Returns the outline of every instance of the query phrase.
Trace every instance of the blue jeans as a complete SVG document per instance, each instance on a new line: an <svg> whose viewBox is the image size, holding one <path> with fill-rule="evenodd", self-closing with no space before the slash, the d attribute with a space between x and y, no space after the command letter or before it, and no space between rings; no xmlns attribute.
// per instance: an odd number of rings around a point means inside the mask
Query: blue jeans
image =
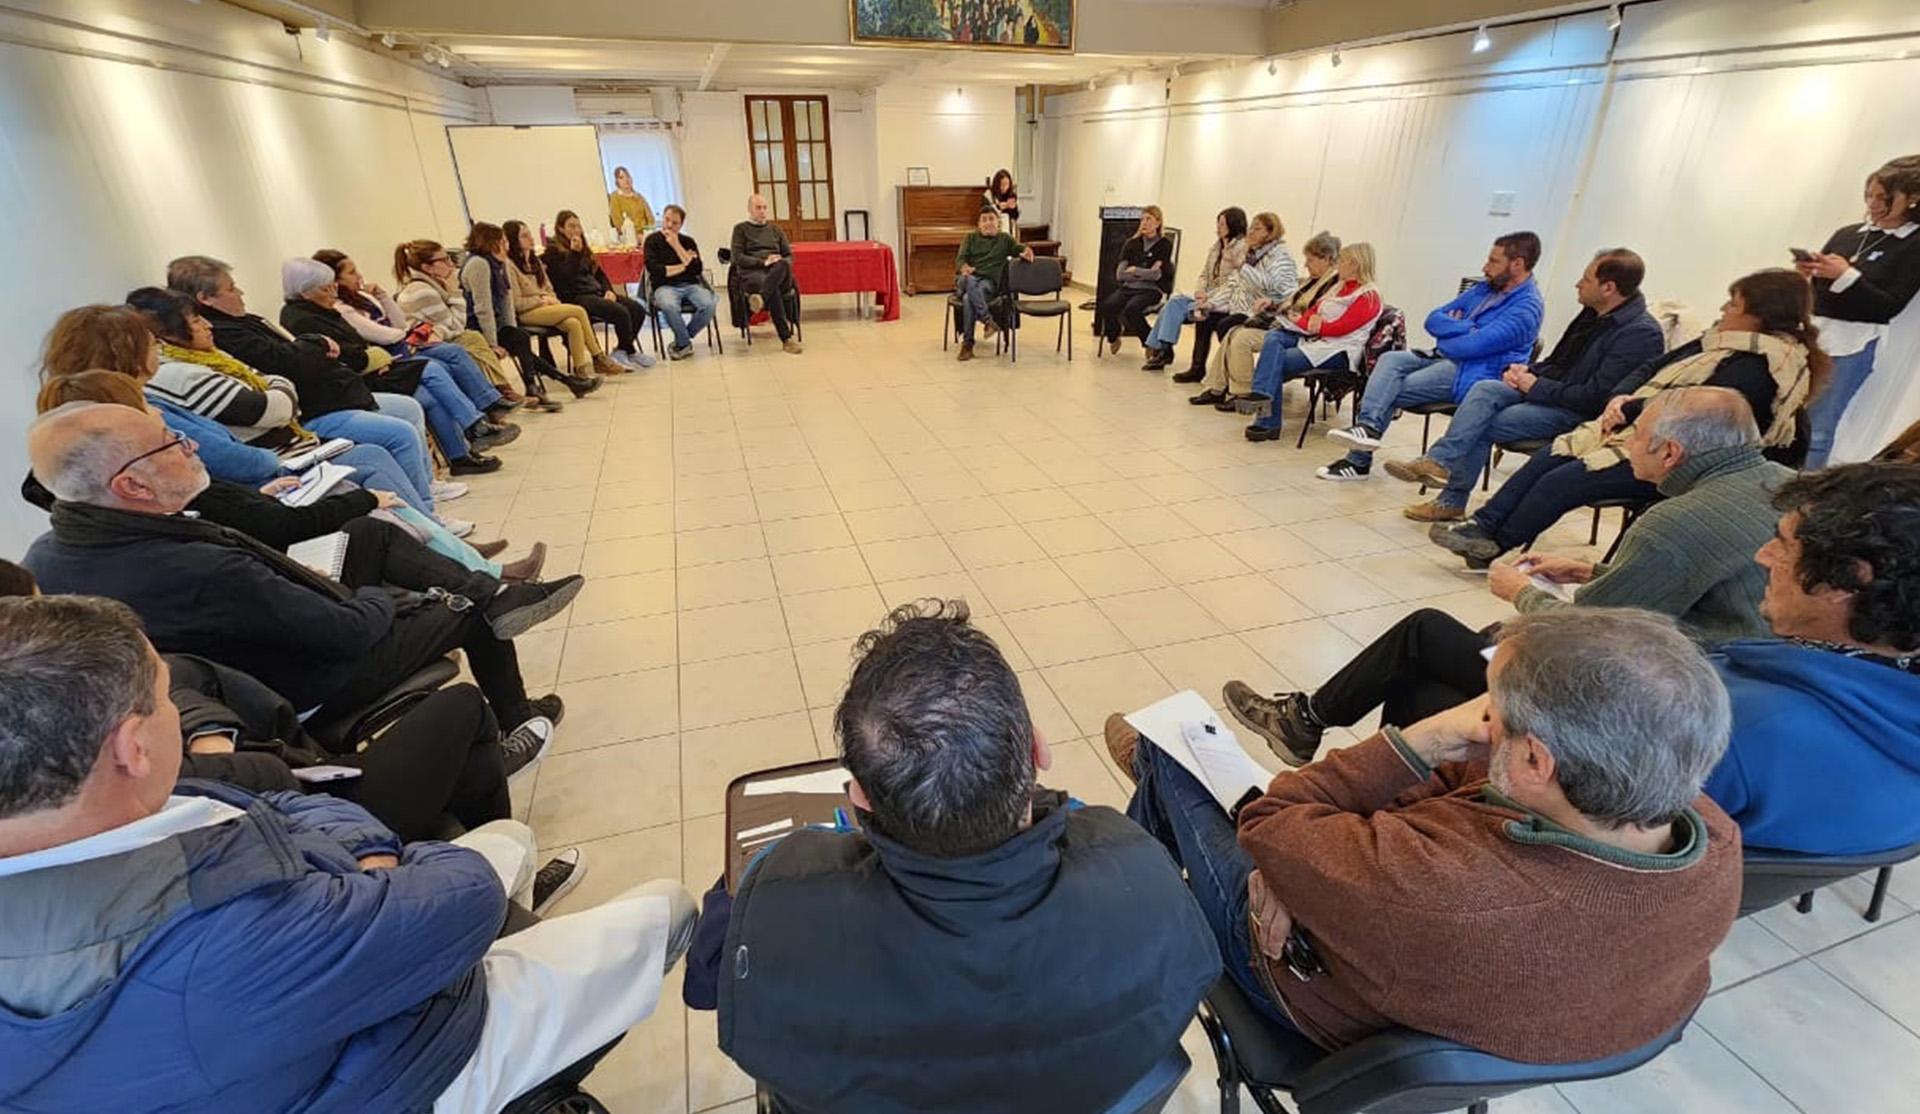
<svg viewBox="0 0 1920 1114"><path fill-rule="evenodd" d="M716 300L712 291L697 283L664 285L654 290L652 298L653 306L674 335L674 348L683 349L691 346L691 338L704 332L714 316ZM690 322L684 316L684 305L691 305L695 312Z"/></svg>
<svg viewBox="0 0 1920 1114"><path fill-rule="evenodd" d="M482 418L481 412L458 386L447 366L430 359L413 397L422 408L428 428L448 460L459 460L466 457L470 450L465 431Z"/></svg>
<svg viewBox="0 0 1920 1114"><path fill-rule="evenodd" d="M469 352L458 344L443 342L421 347L415 353L442 364L464 396L477 408L483 411L501 402L502 395L486 376L483 370Z"/></svg>
<svg viewBox="0 0 1920 1114"><path fill-rule="evenodd" d="M430 491L423 491L415 487L412 479L388 450L378 444L360 443L333 459L336 463L353 467L352 481L362 488L393 492L409 506L426 514L432 514Z"/></svg>
<svg viewBox="0 0 1920 1114"><path fill-rule="evenodd" d="M1358 424L1382 437L1391 423L1393 411L1397 408L1450 401L1458 369L1453 362L1439 357L1422 357L1410 351L1393 351L1381 356L1368 380L1359 409ZM1373 453L1354 449L1345 459L1358 466L1370 466Z"/></svg>
<svg viewBox="0 0 1920 1114"><path fill-rule="evenodd" d="M1877 338L1860 352L1834 358L1831 377L1826 387L1808 403L1807 412L1810 425L1809 445L1803 469L1813 470L1825 467L1830 456L1835 432L1850 402L1872 372L1878 344Z"/></svg>
<svg viewBox="0 0 1920 1114"><path fill-rule="evenodd" d="M1449 469L1449 481L1435 500L1442 506L1464 508L1495 443L1550 438L1573 429L1585 419L1572 411L1524 401L1524 393L1496 379L1479 381L1470 388L1451 419L1446 434L1430 446L1427 456Z"/></svg>
<svg viewBox="0 0 1920 1114"><path fill-rule="evenodd" d="M1283 382L1316 370L1347 370L1348 360L1345 352L1336 353L1323 364L1315 366L1299 347L1300 335L1285 329L1269 330L1258 355L1252 380L1254 393L1265 395L1273 400L1271 412L1254 420L1253 427L1263 429L1279 429L1282 424L1280 393Z"/></svg>
<svg viewBox="0 0 1920 1114"><path fill-rule="evenodd" d="M304 420L304 424L315 433L328 438L337 437L383 448L397 464L421 500L420 507L432 514L431 484L432 478L427 449L419 428L406 414L420 414L419 404L404 396L375 394L375 401L382 406L381 411L343 410Z"/></svg>
<svg viewBox="0 0 1920 1114"><path fill-rule="evenodd" d="M1160 311L1147 341L1149 345L1169 349L1176 345L1183 326L1187 323L1195 300L1186 295L1176 295L1168 299Z"/></svg>
<svg viewBox="0 0 1920 1114"><path fill-rule="evenodd" d="M1248 878L1255 866L1237 842L1235 825L1208 790L1182 766L1143 736L1135 750L1134 770L1137 786L1126 810L1128 817L1161 842L1186 871L1188 884L1220 947L1224 969L1251 1003L1273 1022L1294 1028L1285 1011L1272 1000L1252 966L1266 961L1257 955L1248 930Z"/></svg>
<svg viewBox="0 0 1920 1114"><path fill-rule="evenodd" d="M1590 471L1580 459L1558 456L1550 449L1538 452L1494 493L1493 497L1474 514L1471 520L1501 545L1503 552L1523 548L1572 510L1603 500L1623 498L1651 501L1661 498L1657 486L1635 478L1627 461Z"/></svg>
<svg viewBox="0 0 1920 1114"><path fill-rule="evenodd" d="M992 282L977 275L963 274L956 276L955 292L961 296L963 302L959 308L960 330L963 343L973 344L976 322L990 313L990 300L995 292L995 287Z"/></svg>

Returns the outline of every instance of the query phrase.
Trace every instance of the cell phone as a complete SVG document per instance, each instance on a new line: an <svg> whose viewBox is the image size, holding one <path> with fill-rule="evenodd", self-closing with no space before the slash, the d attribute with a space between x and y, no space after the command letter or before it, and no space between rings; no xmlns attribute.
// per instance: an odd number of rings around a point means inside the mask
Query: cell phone
<svg viewBox="0 0 1920 1114"><path fill-rule="evenodd" d="M1797 263L1815 263L1819 261L1819 255L1804 248L1794 247L1788 249Z"/></svg>

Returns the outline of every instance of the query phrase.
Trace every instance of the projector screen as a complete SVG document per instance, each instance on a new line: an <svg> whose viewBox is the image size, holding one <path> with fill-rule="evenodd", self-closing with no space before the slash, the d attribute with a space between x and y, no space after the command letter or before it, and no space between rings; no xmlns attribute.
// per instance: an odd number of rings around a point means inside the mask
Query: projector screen
<svg viewBox="0 0 1920 1114"><path fill-rule="evenodd" d="M611 188L602 179L601 157L595 128L589 125L509 126L454 126L448 128L456 169L470 219L500 224L509 219L521 219L537 230L544 223L551 234L555 213L564 208L577 212L590 235L597 228L603 237L608 234L606 197Z"/></svg>

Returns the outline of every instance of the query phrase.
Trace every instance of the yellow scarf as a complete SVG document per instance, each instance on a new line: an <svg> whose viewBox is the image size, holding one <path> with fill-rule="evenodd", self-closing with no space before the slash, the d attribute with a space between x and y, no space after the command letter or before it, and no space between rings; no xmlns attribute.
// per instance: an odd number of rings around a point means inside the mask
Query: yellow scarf
<svg viewBox="0 0 1920 1114"><path fill-rule="evenodd" d="M220 350L201 351L161 341L160 350L163 360L201 365L239 380L254 390L264 392L270 389L269 380L243 362ZM295 421L289 420L288 426L300 440L313 439L315 435L304 429Z"/></svg>

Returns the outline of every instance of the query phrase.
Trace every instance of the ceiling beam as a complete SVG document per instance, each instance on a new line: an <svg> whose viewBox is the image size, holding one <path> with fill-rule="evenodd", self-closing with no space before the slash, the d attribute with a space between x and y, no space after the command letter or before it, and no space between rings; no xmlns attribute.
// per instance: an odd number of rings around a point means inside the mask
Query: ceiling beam
<svg viewBox="0 0 1920 1114"><path fill-rule="evenodd" d="M705 92L709 89L721 65L731 50L731 44L726 42L718 42L710 48L706 62L697 85L697 91Z"/></svg>
<svg viewBox="0 0 1920 1114"><path fill-rule="evenodd" d="M1266 46L1269 55L1285 55L1344 45L1348 46L1464 29L1488 22L1509 22L1531 16L1547 16L1606 7L1606 0L1586 0L1572 3L1549 0L1373 0L1358 4L1345 0L1296 0L1291 4L1266 11Z"/></svg>

